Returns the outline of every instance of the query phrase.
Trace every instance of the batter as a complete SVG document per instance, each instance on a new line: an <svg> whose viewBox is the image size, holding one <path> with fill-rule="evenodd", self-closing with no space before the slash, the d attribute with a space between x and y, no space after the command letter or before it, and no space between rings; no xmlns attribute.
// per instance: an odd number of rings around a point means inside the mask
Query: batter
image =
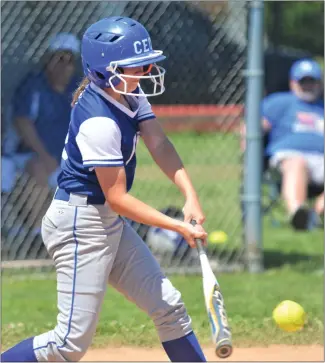
<svg viewBox="0 0 325 363"><path fill-rule="evenodd" d="M206 233L201 225L205 219L195 191L178 155L156 120L146 96L160 95L164 90L164 69L156 64L166 58L161 51L153 50L149 35L143 26L132 19L124 17L111 17L99 21L88 28L82 39L82 60L85 77L79 88L75 91L69 128L61 163L62 171L58 178L58 186L53 201L42 221L42 234L45 246L54 262L57 274L58 314L54 329L38 336L28 338L2 354L2 362L78 361L83 357L92 342L108 283L143 310L152 318L163 346L171 361L205 361L205 357L192 330L190 317L187 313L180 293L163 273L146 245L122 216L143 223L174 231L182 234L191 247L195 246L195 238L206 240ZM128 194L133 182L136 165L136 145L140 135L143 139L155 162L178 187L185 197L184 221L170 218ZM149 81L153 89L146 93L141 89L139 81ZM194 218L199 224L194 228L189 222Z"/></svg>

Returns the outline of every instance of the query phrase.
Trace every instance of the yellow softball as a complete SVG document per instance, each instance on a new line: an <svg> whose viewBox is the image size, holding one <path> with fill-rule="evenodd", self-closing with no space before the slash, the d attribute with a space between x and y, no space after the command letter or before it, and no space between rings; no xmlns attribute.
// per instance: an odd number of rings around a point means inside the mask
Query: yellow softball
<svg viewBox="0 0 325 363"><path fill-rule="evenodd" d="M302 329L306 321L306 314L302 306L295 302L290 300L286 300L279 303L273 311L273 318L278 326L283 330L288 332L292 332L297 331Z"/></svg>
<svg viewBox="0 0 325 363"><path fill-rule="evenodd" d="M228 240L228 236L225 232L220 230L218 230L211 232L208 236L208 242L212 243L210 244L215 244L224 243Z"/></svg>

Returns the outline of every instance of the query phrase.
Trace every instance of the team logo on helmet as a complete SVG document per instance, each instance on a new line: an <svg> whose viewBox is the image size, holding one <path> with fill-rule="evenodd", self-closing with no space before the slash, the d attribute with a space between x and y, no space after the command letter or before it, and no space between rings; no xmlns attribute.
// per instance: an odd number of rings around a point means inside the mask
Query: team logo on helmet
<svg viewBox="0 0 325 363"><path fill-rule="evenodd" d="M145 38L140 41L136 41L133 43L134 47L134 50L137 55L141 54L145 52L148 52L152 50L151 39L149 38Z"/></svg>

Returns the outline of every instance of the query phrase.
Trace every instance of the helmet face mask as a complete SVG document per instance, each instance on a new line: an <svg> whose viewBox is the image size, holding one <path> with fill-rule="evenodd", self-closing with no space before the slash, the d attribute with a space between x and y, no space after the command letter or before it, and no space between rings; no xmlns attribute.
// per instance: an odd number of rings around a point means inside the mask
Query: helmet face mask
<svg viewBox="0 0 325 363"><path fill-rule="evenodd" d="M108 80L110 87L117 93L125 95L134 95L134 93L128 91L128 80L136 79L140 84L140 81L151 81L153 87L152 92L148 93L141 92L136 96L145 96L147 97L159 95L165 91L164 82L165 69L155 64L148 65L147 71L143 65L144 71L144 75L141 76L137 75L128 75L121 72L121 69L115 61L115 65L107 67L107 69L112 75ZM118 89L115 87L121 83L123 84L123 89ZM155 74L150 73L153 69L157 73Z"/></svg>
<svg viewBox="0 0 325 363"><path fill-rule="evenodd" d="M139 23L130 18L122 17L111 17L103 19L89 27L84 34L82 42L82 62L85 75L94 83L101 88L112 88L116 93L134 95L134 93L128 91L128 87L127 82L136 79L139 81L150 81L151 89L148 93L140 92L137 96L154 96L162 94L165 91L164 82L165 69L155 63L161 61L166 58L161 50L153 50L150 37L146 29ZM144 71L142 75L132 75L124 74L123 69L128 68L139 67L142 66ZM123 86L117 87L121 82Z"/></svg>

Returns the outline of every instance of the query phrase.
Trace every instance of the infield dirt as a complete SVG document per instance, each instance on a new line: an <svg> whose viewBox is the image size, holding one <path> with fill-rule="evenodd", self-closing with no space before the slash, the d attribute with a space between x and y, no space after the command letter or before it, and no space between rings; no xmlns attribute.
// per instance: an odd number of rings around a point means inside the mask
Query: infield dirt
<svg viewBox="0 0 325 363"><path fill-rule="evenodd" d="M319 345L311 346L297 346L271 345L273 346L266 347L236 348L231 357L222 361L233 361L237 362L248 361L278 361L282 362L284 361L301 362L324 361L324 347ZM126 362L145 361L168 362L169 360L163 349L157 348L114 347L107 347L109 348L102 349L90 350L82 360L94 362L99 361L122 361ZM213 347L204 347L204 352L208 361L221 361L215 356Z"/></svg>

